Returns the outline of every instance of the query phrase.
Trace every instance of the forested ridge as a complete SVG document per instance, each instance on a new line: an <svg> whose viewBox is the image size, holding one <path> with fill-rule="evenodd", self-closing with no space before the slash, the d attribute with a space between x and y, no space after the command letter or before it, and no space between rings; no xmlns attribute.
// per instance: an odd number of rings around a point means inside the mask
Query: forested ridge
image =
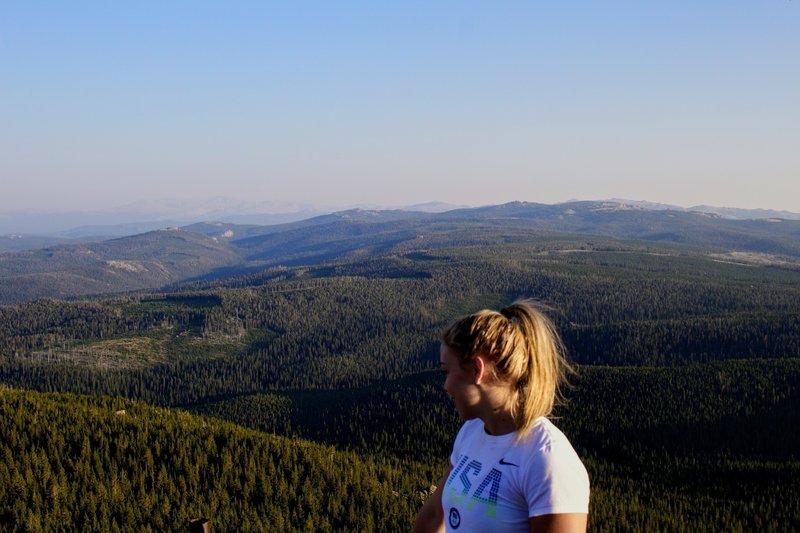
<svg viewBox="0 0 800 533"><path fill-rule="evenodd" d="M0 465L0 521L7 529L25 531L163 531L184 529L191 518L210 516L217 531L245 531L373 530L394 523L398 529L408 529L431 470L414 462L376 461L311 443L269 435L220 422L119 399L57 395L0 389L0 430L3 461Z"/></svg>
<svg viewBox="0 0 800 533"><path fill-rule="evenodd" d="M0 519L17 530L44 531L61 528L87 530L178 529L194 516L208 516L220 530L408 530L415 510L443 468L457 421L438 391L440 379L436 372L427 372L369 390L248 396L201 406L197 409L271 432L287 432L296 438L285 439L216 420L121 399L0 390L4 465L0 470ZM791 530L800 526L800 439L795 429L800 419L800 366L796 360L753 360L668 368L579 367L568 402L556 411L556 421L570 437L588 467L593 486L590 529L595 530ZM336 447L313 445L297 437L311 438Z"/></svg>
<svg viewBox="0 0 800 533"><path fill-rule="evenodd" d="M18 415L3 431L20 432L34 412L46 411L54 424L71 412L68 424L81 444L87 431L107 435L119 420L110 414L100 426L82 425L87 411L64 406L98 404L102 412L126 409L148 414L135 420L165 446L188 447L153 460L175 487L186 468L167 464L173 454L219 456L192 440L204 423L258 451L274 438L260 432L320 442L353 459L354 468L387 468L405 491L419 491L437 481L459 423L440 390L437 332L455 317L482 307L500 307L522 296L548 303L577 369L567 403L557 411L558 421L587 462L593 486L591 528L597 530L780 530L800 527L798 468L800 392L800 271L784 265L749 265L721 262L697 247L565 237L495 234L487 241L465 234L461 244L451 238L426 250L398 247L316 264L284 266L213 280L201 280L162 292L83 301L45 300L0 308L0 382L16 389L91 394L93 398L43 395L6 389L2 408L14 414L27 402L40 407ZM129 480L132 491L166 495L170 509L139 514L134 511L87 511L78 500L64 511L73 524L145 523L156 529L179 522L194 512L209 513L222 528L246 516L251 529L263 529L280 515L285 527L304 527L283 511L270 511L236 488L202 494L203 509L195 511L186 495ZM419 499L400 502L379 491L367 497L384 510L370 514L372 522L349 522L321 505L317 514L305 510L318 528L369 529L407 529ZM45 498L20 500L5 491L0 520L24 530L31 516L44 515ZM92 460L97 479L107 483L120 458L103 453ZM185 409L252 428L191 417L131 401ZM16 469L29 486L16 446L6 457L11 480ZM34 431L25 448L36 449L57 436ZM149 422L157 414L165 419L192 421L158 428ZM67 485L85 483L64 467ZM229 467L240 478L242 465L235 460ZM136 471L135 460L123 467Z"/></svg>

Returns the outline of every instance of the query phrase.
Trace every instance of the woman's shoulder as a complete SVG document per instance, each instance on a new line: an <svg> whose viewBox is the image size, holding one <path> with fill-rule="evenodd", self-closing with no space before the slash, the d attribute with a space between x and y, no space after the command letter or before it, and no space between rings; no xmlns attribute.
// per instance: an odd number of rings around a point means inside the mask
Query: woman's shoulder
<svg viewBox="0 0 800 533"><path fill-rule="evenodd" d="M483 431L483 422L479 419L472 419L464 422L457 433L454 443L453 450L458 450L463 446L465 442L468 442L474 439L476 435Z"/></svg>
<svg viewBox="0 0 800 533"><path fill-rule="evenodd" d="M568 441L566 436L548 417L539 417L533 424L531 433L539 439L550 442L557 441Z"/></svg>
<svg viewBox="0 0 800 533"><path fill-rule="evenodd" d="M484 425L483 421L479 418L475 418L473 419L467 420L462 424L461 431L469 432L482 431L484 430Z"/></svg>
<svg viewBox="0 0 800 533"><path fill-rule="evenodd" d="M464 421L460 428L456 438L463 438L467 436L483 433L484 431L484 425L480 418L477 418Z"/></svg>
<svg viewBox="0 0 800 533"><path fill-rule="evenodd" d="M548 419L542 418L536 421L521 452L518 483L528 502L530 516L557 513L587 513L590 487L588 474L582 462L564 433Z"/></svg>
<svg viewBox="0 0 800 533"><path fill-rule="evenodd" d="M534 423L528 435L520 441L521 451L528 459L536 462L549 460L554 454L563 457L565 456L580 461L571 443L564 433L551 421L545 417L539 417Z"/></svg>

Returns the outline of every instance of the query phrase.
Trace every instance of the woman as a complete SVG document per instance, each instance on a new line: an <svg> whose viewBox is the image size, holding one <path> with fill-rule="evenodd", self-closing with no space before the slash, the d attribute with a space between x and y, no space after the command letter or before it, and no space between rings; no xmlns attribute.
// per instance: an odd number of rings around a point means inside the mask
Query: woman
<svg viewBox="0 0 800 533"><path fill-rule="evenodd" d="M550 414L568 368L560 339L551 321L529 301L519 301L499 312L483 310L458 320L441 334L440 367L445 376L444 390L451 398L464 423L456 438L450 458L451 465L417 515L414 531L491 531L585 531L588 517L589 481L585 468L566 437L545 417Z"/></svg>

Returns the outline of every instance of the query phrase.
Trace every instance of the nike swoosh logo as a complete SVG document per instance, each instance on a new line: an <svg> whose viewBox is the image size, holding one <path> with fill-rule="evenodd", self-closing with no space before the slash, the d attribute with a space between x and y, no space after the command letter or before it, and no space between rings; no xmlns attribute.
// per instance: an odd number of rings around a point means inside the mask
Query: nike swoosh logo
<svg viewBox="0 0 800 533"><path fill-rule="evenodd" d="M517 465L517 464L505 461L504 458L501 458L499 462L501 465L505 465L518 467L520 465Z"/></svg>

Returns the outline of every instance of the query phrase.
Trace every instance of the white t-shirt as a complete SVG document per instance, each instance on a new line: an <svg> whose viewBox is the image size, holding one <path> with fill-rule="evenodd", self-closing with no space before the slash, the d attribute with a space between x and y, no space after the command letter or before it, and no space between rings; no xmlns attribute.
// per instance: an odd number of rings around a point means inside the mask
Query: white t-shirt
<svg viewBox="0 0 800 533"><path fill-rule="evenodd" d="M442 496L442 503L447 531L459 532L482 531L529 531L529 517L560 513L588 513L589 497L589 478L584 466L564 434L547 419L543 417L537 419L529 435L518 444L514 443L517 433L495 436L487 434L480 419L470 420L464 423L456 438L450 460L453 468L446 481Z"/></svg>

